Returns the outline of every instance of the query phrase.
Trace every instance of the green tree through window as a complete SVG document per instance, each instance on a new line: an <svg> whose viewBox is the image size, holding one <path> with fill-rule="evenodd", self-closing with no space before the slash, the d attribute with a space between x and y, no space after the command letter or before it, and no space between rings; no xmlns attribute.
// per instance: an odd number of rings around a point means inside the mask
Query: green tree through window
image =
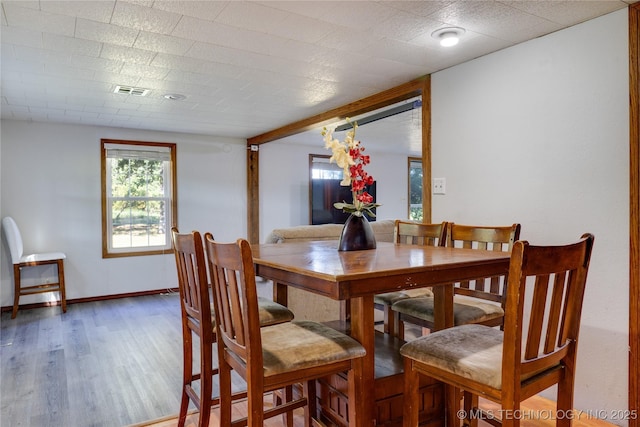
<svg viewBox="0 0 640 427"><path fill-rule="evenodd" d="M409 174L408 178L409 180L409 219L419 221L423 221L422 193L423 181L423 173L422 160L419 158L409 158L409 166L408 170Z"/></svg>

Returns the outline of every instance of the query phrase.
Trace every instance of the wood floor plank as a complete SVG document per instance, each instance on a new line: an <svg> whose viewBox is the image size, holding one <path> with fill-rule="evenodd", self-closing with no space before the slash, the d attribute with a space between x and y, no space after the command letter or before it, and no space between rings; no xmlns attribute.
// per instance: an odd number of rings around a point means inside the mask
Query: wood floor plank
<svg viewBox="0 0 640 427"><path fill-rule="evenodd" d="M39 384L33 388L37 391L33 396L33 404L31 410L31 425L52 426L69 424L69 399L67 385L67 376L65 362L65 353L63 349L57 349L55 350L40 352L37 361L36 359L37 367L36 380Z"/></svg>

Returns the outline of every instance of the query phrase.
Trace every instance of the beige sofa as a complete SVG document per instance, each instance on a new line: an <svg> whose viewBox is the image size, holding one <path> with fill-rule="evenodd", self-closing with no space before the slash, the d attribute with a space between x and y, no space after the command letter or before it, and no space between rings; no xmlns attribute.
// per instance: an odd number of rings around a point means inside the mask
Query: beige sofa
<svg viewBox="0 0 640 427"><path fill-rule="evenodd" d="M339 302L331 299L294 288L288 288L288 306L294 312L296 320L311 320L323 322L340 319L340 306ZM265 243L283 243L300 241L323 240L338 240L340 236L343 226L342 224L325 224L321 225L306 225L275 229L267 236ZM379 220L370 222L376 238L376 242L393 242L394 226L394 220Z"/></svg>

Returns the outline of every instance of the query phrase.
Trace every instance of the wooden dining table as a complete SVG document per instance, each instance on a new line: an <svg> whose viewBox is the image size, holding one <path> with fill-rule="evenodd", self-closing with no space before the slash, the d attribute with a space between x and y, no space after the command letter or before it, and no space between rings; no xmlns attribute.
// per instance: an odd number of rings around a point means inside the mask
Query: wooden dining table
<svg viewBox="0 0 640 427"><path fill-rule="evenodd" d="M337 251L338 241L307 241L281 244L257 244L252 246L256 275L274 282L274 299L286 305L286 289L290 286L340 301L348 301L350 308L349 333L363 345L367 352L361 367L355 371L353 384L348 384L348 398L349 426L375 426L374 390L375 356L374 294L424 287L433 287L435 312L435 330L453 326L453 283L474 278L504 275L508 272L510 253L467 249L399 244L378 242L376 249L357 251Z"/></svg>

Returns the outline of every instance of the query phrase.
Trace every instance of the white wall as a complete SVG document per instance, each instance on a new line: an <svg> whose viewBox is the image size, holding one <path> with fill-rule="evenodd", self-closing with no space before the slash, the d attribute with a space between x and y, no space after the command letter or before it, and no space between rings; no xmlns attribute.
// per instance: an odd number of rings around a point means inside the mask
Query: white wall
<svg viewBox="0 0 640 427"><path fill-rule="evenodd" d="M319 133L317 147L289 143L273 142L260 146L260 241L263 242L271 230L291 226L309 224L309 154L330 155L330 151L325 149L322 137ZM376 202L383 204L376 211L377 219L385 219L408 218L408 155L385 153L366 150L371 157L371 162L365 170L376 179ZM365 148L367 143L363 141Z"/></svg>
<svg viewBox="0 0 640 427"><path fill-rule="evenodd" d="M68 299L81 298L177 287L174 255L162 255L101 259L100 138L106 138L177 143L178 225L181 231L211 231L219 240L233 240L246 234L246 144L244 140L87 126L43 124L13 121L1 121L1 191L0 216L13 216L21 229L26 252L62 251L66 253L65 271ZM11 266L4 237L1 246L1 281L0 294L2 306L12 305L13 292ZM21 303L43 301L56 296L51 293L21 298ZM55 271L42 270L29 274L26 269L25 281L34 280L34 275L47 277Z"/></svg>
<svg viewBox="0 0 640 427"><path fill-rule="evenodd" d="M575 406L580 409L613 411L627 408L629 246L629 209L628 32L627 11L623 10L437 73L432 76L432 169L434 177L447 177L447 195L433 197L433 220L480 224L522 224L521 237L535 244L554 244L576 240L583 232L592 232L596 236L584 306L578 358Z"/></svg>

